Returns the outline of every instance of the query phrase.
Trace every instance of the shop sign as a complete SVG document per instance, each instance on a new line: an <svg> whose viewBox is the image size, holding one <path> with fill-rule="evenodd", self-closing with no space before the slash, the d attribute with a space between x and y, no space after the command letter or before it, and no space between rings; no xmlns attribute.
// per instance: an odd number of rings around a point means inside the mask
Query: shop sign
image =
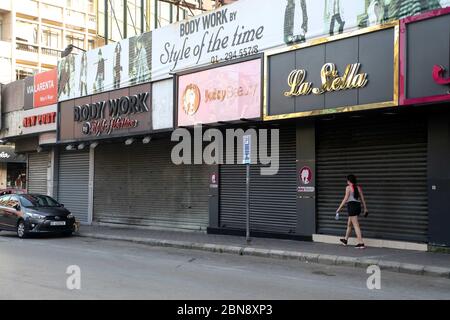
<svg viewBox="0 0 450 320"><path fill-rule="evenodd" d="M47 132L52 131L56 131L57 113L57 105L53 103L53 105L25 110L22 114L22 134L29 134Z"/></svg>
<svg viewBox="0 0 450 320"><path fill-rule="evenodd" d="M23 126L26 127L30 127L40 125L44 125L54 123L56 123L56 112L52 112L48 113L37 115L32 116L24 117L23 122Z"/></svg>
<svg viewBox="0 0 450 320"><path fill-rule="evenodd" d="M360 67L360 63L349 64L345 69L345 71L342 77L340 77L337 69L335 63L326 63L322 68L320 73L321 77L321 86L318 88L313 88L313 82L305 82L306 72L304 69L294 70L290 73L287 80L290 90L283 93L287 97L292 97L311 94L319 95L328 92L361 88L365 87L368 81L368 77L367 73L358 74Z"/></svg>
<svg viewBox="0 0 450 320"><path fill-rule="evenodd" d="M7 159L11 157L9 154L3 151L0 153L0 158L5 159L5 158Z"/></svg>
<svg viewBox="0 0 450 320"><path fill-rule="evenodd" d="M220 121L234 121L242 119L252 119L259 118L261 113L261 59L257 59L179 76L178 79L178 126L191 126L197 124L217 123Z"/></svg>
<svg viewBox="0 0 450 320"><path fill-rule="evenodd" d="M444 76L445 72L445 68L439 65L435 65L433 68L433 79L437 84L442 85L450 85L450 77L446 78Z"/></svg>
<svg viewBox="0 0 450 320"><path fill-rule="evenodd" d="M49 71L40 73L33 76L25 79L24 108L26 110L33 108L46 106L58 103L57 102L57 71L58 70L54 69Z"/></svg>
<svg viewBox="0 0 450 320"><path fill-rule="evenodd" d="M99 136L103 134L110 135L113 131L138 127L139 121L133 118L133 114L141 113L150 111L148 110L147 99L150 93L146 92L135 95L122 97L119 99L110 99L106 101L97 102L74 107L74 121L77 122L83 123L82 129L82 133L86 135L94 135Z"/></svg>
<svg viewBox="0 0 450 320"><path fill-rule="evenodd" d="M15 148L11 146L5 145L4 146L0 146L0 162L7 163L22 163L26 162L24 158L24 155L20 155L16 153L15 152Z"/></svg>
<svg viewBox="0 0 450 320"><path fill-rule="evenodd" d="M401 74L400 89L400 102L402 105L423 104L450 101L450 27L450 7L407 18L402 20L400 24L401 30L400 70Z"/></svg>
<svg viewBox="0 0 450 320"><path fill-rule="evenodd" d="M349 34L315 40L308 43L266 53L265 76L268 80L266 88L266 99L264 109L264 120L272 120L369 109L398 106L398 22L393 22L378 27L359 30Z"/></svg>
<svg viewBox="0 0 450 320"><path fill-rule="evenodd" d="M152 111L151 83L145 85L137 86L69 101L66 101L59 104L60 120L59 127L59 141L66 141L89 140L100 138L123 136L127 136L131 134L149 133L152 132L151 117Z"/></svg>

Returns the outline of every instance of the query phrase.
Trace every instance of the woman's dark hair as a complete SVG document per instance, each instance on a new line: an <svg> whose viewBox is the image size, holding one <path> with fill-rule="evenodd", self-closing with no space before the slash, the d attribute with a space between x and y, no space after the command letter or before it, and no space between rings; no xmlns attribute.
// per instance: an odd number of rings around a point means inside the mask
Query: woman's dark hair
<svg viewBox="0 0 450 320"><path fill-rule="evenodd" d="M359 199L359 191L357 183L357 179L355 175L351 174L347 176L347 180L350 181L353 185L354 198L357 199Z"/></svg>

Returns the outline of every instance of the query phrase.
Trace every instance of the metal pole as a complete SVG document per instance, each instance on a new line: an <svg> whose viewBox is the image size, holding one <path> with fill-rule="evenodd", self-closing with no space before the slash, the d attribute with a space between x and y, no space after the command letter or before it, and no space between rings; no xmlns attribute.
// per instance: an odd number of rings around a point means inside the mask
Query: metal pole
<svg viewBox="0 0 450 320"><path fill-rule="evenodd" d="M108 31L108 21L109 17L108 8L108 0L105 0L104 3L104 26L105 30L104 31L105 41L105 45L109 44L108 43L109 34Z"/></svg>
<svg viewBox="0 0 450 320"><path fill-rule="evenodd" d="M246 167L246 242L249 243L251 242L250 236L250 192L249 194L250 188L249 189L250 183L250 164L247 164Z"/></svg>
<svg viewBox="0 0 450 320"><path fill-rule="evenodd" d="M127 5L128 0L124 0L123 3L124 8L123 13L123 39L127 38L127 23L128 25L127 18Z"/></svg>

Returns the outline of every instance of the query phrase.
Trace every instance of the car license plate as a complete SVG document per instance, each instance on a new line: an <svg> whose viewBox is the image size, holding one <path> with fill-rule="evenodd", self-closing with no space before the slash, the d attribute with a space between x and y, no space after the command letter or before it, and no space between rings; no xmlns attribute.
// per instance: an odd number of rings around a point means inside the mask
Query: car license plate
<svg viewBox="0 0 450 320"><path fill-rule="evenodd" d="M64 221L53 221L49 224L52 226L62 226L66 225L66 222Z"/></svg>

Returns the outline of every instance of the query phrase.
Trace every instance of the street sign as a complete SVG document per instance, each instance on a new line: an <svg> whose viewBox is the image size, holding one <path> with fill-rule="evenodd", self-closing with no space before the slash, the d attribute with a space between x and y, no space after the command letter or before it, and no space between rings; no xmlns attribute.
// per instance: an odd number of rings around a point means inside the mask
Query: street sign
<svg viewBox="0 0 450 320"><path fill-rule="evenodd" d="M244 135L243 138L243 162L246 166L246 239L247 243L250 243L251 239L250 238L250 175L251 153L251 135Z"/></svg>
<svg viewBox="0 0 450 320"><path fill-rule="evenodd" d="M243 138L243 160L242 164L251 164L251 135L244 135Z"/></svg>

